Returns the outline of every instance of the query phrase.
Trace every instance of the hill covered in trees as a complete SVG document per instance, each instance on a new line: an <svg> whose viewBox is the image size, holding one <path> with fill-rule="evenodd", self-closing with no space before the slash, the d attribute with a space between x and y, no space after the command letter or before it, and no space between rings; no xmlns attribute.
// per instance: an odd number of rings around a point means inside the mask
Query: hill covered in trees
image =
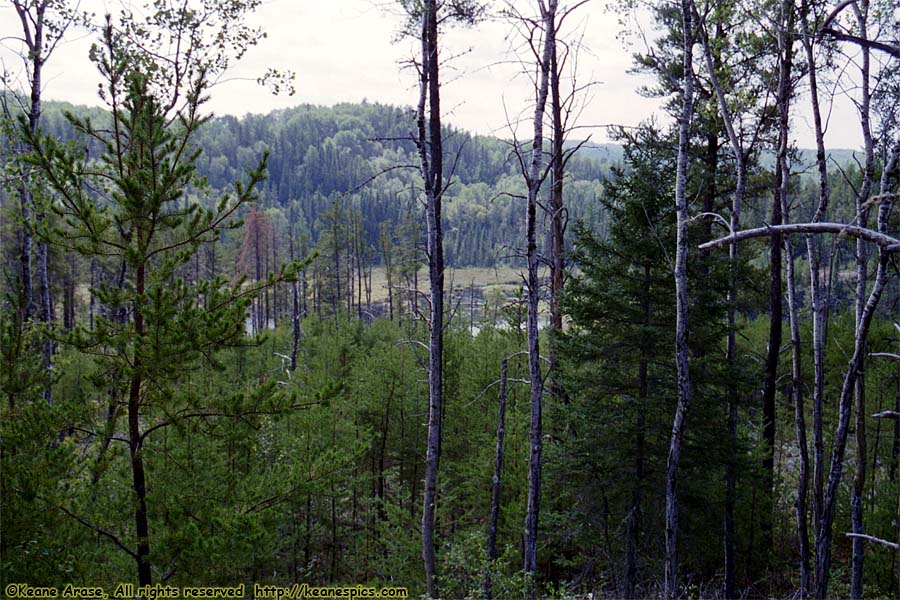
<svg viewBox="0 0 900 600"><path fill-rule="evenodd" d="M202 151L196 166L214 191L221 193L256 164L264 151L269 153L267 177L259 186L261 207L273 210L315 246L327 226L327 215L335 206L340 211L358 211L367 247L378 248L382 224L398 230L403 222L418 213L417 152L413 136L414 116L411 109L363 102L326 107L305 105L264 114L216 117L204 124L194 142ZM470 134L448 126L445 131L447 159L452 175L446 194L446 253L449 266L489 266L513 262L521 229L521 195L525 192L510 142L497 138ZM582 220L595 229L603 223L595 201L602 192L602 183L622 153L617 144L585 145L568 164L568 219ZM49 101L45 106L43 131L60 139L72 139L75 133L63 114L67 111L101 121L103 110ZM96 156L102 148L91 143L90 152ZM380 255L373 258L381 265Z"/></svg>

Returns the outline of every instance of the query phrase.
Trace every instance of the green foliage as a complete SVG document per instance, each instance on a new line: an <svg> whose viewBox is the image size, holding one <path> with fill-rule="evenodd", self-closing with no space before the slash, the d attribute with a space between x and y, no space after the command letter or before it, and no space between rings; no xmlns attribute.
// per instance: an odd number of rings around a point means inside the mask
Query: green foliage
<svg viewBox="0 0 900 600"><path fill-rule="evenodd" d="M360 211L366 247L379 248L380 223L390 223L398 238L412 206L416 207L418 174L416 149L408 135L412 122L407 109L365 102L324 107L304 105L263 115L225 116L209 120L196 133L191 145L204 150L196 159L198 172L215 192L224 193L250 169L256 168L259 156L268 151L268 178L259 186L261 203L286 215L289 223L308 233L313 246L330 232L323 217L336 203L344 209ZM445 245L448 263L454 267L511 262L512 242L520 234L520 201L513 195L521 193L521 179L505 141L446 128L446 155L453 158L453 185L446 191L445 216ZM604 154L590 146L568 162L567 205L571 219L585 218L593 227L599 227L603 217L591 211L609 170L596 159ZM81 136L59 113L65 110L96 122L104 117L101 111L47 102L44 130L57 139L66 140ZM86 152L95 158L103 151L96 140L88 139Z"/></svg>
<svg viewBox="0 0 900 600"><path fill-rule="evenodd" d="M563 385L570 396L570 404L556 404L551 415L560 440L547 449L548 476L558 491L547 519L556 567L563 578L578 578L588 591L605 585L607 593L622 594L621 572L630 546L635 555L638 581L644 582L661 567L664 524L664 476L675 396L676 372L671 342L674 338L674 284L667 252L674 247L675 219L671 174L674 157L670 140L648 126L637 131L625 146L625 169L607 187L602 203L608 217L606 238L599 239L582 227L574 257L580 273L568 283L563 306L572 319L571 328L560 340ZM718 356L725 337L723 318L726 272L719 257L699 258L695 253L689 271L692 292L691 337L696 398L688 418L694 426L687 429L680 482L685 545L695 549L685 557L686 569L714 573L720 552L703 550L718 546L718 531L708 525L721 520L724 466L727 459L723 406L726 390L731 386L749 389L744 364L729 373ZM703 233L696 225L691 232L694 240Z"/></svg>

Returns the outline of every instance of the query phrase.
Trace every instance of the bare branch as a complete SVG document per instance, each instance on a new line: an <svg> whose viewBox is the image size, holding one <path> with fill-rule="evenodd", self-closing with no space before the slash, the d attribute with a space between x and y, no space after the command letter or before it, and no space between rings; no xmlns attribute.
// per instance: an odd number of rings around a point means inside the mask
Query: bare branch
<svg viewBox="0 0 900 600"><path fill-rule="evenodd" d="M805 233L820 234L834 234L867 240L877 245L884 251L891 252L900 250L900 239L867 228L839 223L819 222L812 223L801 223L782 225L771 225L763 227L740 231L726 237L701 244L699 248L703 250L716 248L747 239L785 234Z"/></svg>
<svg viewBox="0 0 900 600"><path fill-rule="evenodd" d="M844 535L853 538L859 538L867 540L881 544L887 546L896 550L900 549L900 545L896 543L872 536L864 534L850 533L849 532Z"/></svg>

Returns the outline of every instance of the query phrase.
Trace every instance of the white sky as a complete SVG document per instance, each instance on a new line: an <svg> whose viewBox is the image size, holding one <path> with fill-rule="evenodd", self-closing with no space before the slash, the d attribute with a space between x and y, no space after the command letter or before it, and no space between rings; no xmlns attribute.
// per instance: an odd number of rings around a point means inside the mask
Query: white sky
<svg viewBox="0 0 900 600"><path fill-rule="evenodd" d="M385 10L373 0L265 0L253 18L269 36L249 52L231 72L232 79L213 88L208 108L219 114L262 113L303 103L326 105L364 100L406 106L414 104L418 90L414 72L401 69L400 62L412 56L415 50L412 40L396 41L402 18ZM500 22L486 22L473 29L451 28L443 36L442 58L461 55L443 67L442 103L446 122L468 131L509 137L507 113L513 119L523 114L531 95L528 80L510 62L510 26ZM617 36L621 28L618 16L604 11L605 0L597 0L578 9L568 26L584 32L584 44L589 50L580 57L579 84L593 80L601 82L590 89L586 106L578 122L587 126L611 124L635 125L657 113L660 101L639 96L638 87L652 83L651 78L630 74L631 53ZM86 56L92 39L74 31L45 66L44 98L98 105L97 88L100 78ZM831 148L859 148L861 139L853 106L845 101L833 110L826 142ZM18 48L9 37L21 34L20 22L6 1L0 9L0 36L4 41L0 56L7 69L21 73L21 62L10 49ZM270 67L296 71L295 96L273 96L254 82ZM794 118L797 143L803 148L815 145L802 114ZM82 8L103 15L107 4L115 14L118 1L82 0ZM605 128L595 128L573 137L585 137L589 132L595 142L607 141ZM527 123L520 128L519 137L528 136Z"/></svg>

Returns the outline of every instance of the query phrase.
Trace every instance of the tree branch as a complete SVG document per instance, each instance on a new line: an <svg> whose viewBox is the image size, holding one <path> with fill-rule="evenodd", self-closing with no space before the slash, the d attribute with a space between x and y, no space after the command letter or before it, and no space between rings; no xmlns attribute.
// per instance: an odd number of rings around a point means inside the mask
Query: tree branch
<svg viewBox="0 0 900 600"><path fill-rule="evenodd" d="M753 238L773 236L782 234L811 233L815 234L826 233L842 235L867 240L877 245L884 251L892 252L900 250L900 239L867 228L839 223L817 222L815 223L802 223L768 226L740 231L726 237L721 238L699 245L699 249L703 250L712 249L728 245L731 243Z"/></svg>

